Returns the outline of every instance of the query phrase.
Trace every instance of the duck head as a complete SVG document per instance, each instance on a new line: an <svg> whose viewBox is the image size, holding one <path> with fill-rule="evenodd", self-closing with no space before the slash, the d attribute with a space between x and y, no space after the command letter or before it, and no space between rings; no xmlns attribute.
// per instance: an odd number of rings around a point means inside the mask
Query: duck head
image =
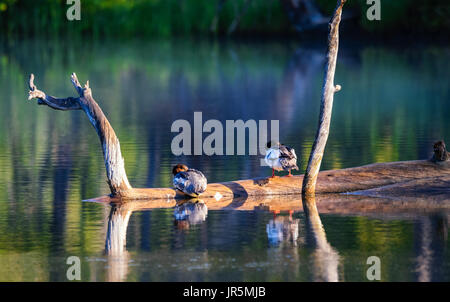
<svg viewBox="0 0 450 302"><path fill-rule="evenodd" d="M173 175L175 175L179 173L180 172L184 171L188 171L188 167L186 165L182 164L178 164L174 166L172 170Z"/></svg>

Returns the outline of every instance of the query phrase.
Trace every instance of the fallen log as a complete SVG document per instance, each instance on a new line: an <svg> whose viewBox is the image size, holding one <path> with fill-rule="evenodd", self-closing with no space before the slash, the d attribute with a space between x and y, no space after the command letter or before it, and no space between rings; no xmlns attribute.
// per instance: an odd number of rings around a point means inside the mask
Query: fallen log
<svg viewBox="0 0 450 302"><path fill-rule="evenodd" d="M370 194L364 194L364 190L348 194L337 193L316 194L314 198L317 203L317 208L321 214L336 214L380 217L385 218L403 216L411 217L425 213L434 213L438 211L450 211L450 176L448 175L442 178L439 184L435 185L428 191L430 183L423 180L429 180L430 178L422 180L412 180L405 182L419 182L414 190L424 194L416 194L410 191L398 191L398 193L405 193L405 195L400 194L388 195L391 193L374 195ZM209 210L267 211L284 212L300 212L304 210L302 203L302 195L260 195L258 196L236 197L224 197L220 199L210 198L201 198L200 202L204 202ZM85 201L94 202L116 206L127 212L141 211L162 208L172 208L183 203L191 201L185 199L167 198L132 200L126 200L126 202L119 198L114 198L107 195Z"/></svg>
<svg viewBox="0 0 450 302"><path fill-rule="evenodd" d="M316 194L333 193L352 193L362 195L375 195L377 191L369 191L377 189L388 193L384 195L379 193L379 196L388 196L394 194L401 196L402 192L414 194L411 188L424 193L430 188L430 193L442 192L448 195L450 186L450 162L433 162L429 160L417 160L396 162L378 163L352 168L325 171L319 172L316 190ZM208 184L207 190L201 195L201 199L208 203L220 204L221 199L224 203L220 205L225 207L229 199L240 199L247 203L249 199L257 201L266 197L301 195L303 175L289 177L267 178L259 178ZM92 200L103 201L135 200L142 199L150 200L159 198L162 203L171 203L175 204L175 200L187 198L172 188L132 188L115 196L104 196Z"/></svg>

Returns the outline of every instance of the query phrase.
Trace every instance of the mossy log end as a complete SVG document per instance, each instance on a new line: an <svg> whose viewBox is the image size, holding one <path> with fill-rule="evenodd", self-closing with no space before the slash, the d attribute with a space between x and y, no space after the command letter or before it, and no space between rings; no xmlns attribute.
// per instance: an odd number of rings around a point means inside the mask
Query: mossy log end
<svg viewBox="0 0 450 302"><path fill-rule="evenodd" d="M436 163L428 160L377 163L359 167L335 170L323 171L319 173L316 190L316 194L331 193L348 193L374 195L378 194L382 188L390 189L391 193L399 194L403 191L411 189L407 183L421 182L422 187L430 186L430 191L437 183L444 183L444 187L440 186L440 190L450 187L450 161ZM290 177L266 178L259 178L208 184L207 190L201 195L201 199L206 202L217 202L221 200L238 199L254 199L273 196L292 195L301 195L302 189L303 175ZM178 193L174 188L133 188L119 193L121 194L111 198L106 196L98 199L105 201L105 198L112 201L119 200L153 199L170 200L185 199L184 195Z"/></svg>

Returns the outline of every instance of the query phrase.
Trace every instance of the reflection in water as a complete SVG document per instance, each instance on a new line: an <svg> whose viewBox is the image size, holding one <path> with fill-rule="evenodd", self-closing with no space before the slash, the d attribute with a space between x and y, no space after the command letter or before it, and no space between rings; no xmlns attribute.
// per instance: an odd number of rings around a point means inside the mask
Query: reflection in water
<svg viewBox="0 0 450 302"><path fill-rule="evenodd" d="M128 231L129 247L134 246L133 260L145 264L149 257L163 267L129 266L130 257L125 249L127 224L136 203L111 207L104 242L103 208L79 201L108 193L100 150L95 133L79 112L57 113L26 103L24 74L35 72L49 92L64 96L68 93L65 76L73 66L93 83L101 106L110 119L121 141L130 181L135 187L169 187L172 179L167 173L174 162L183 161L204 171L213 182L268 175L266 168L260 166L260 156L184 156L177 158L170 151L172 121L191 118L194 111L202 111L204 120L279 120L283 141L298 150L299 160L306 164L316 128L322 79L323 51L320 47L304 48L306 44L265 41L261 43L213 43L197 40L116 45L102 41L95 43L24 41L0 46L0 187L0 280L27 281L65 280L65 267L59 259L72 255L96 258L104 252L108 255L108 280L200 280L208 277L215 280L272 280L276 267L280 270L278 281L310 280L308 273L314 271L316 280L337 279L337 255L328 243L320 220L326 225L338 221L334 228L327 229L327 237L338 251L346 270L340 279L361 281L357 265L367 258L366 251L376 252L383 260L383 281L415 280L450 281L449 251L447 237L447 216L422 217L419 211L389 221L383 212L373 219L333 201L327 213L343 213L341 217L312 215L315 211L308 211L307 230L303 231L303 216L299 215L298 233L288 217L269 217L268 213L230 210L242 208L242 203L234 201L226 211L217 211L208 203L208 219L186 232L174 229L174 210L157 209L144 213ZM339 94L340 104L333 113L333 123L323 169L357 166L365 163L429 158L429 147L435 140L448 137L450 108L448 84L443 79L448 78L448 47L428 46L408 49L382 46L346 47L343 42L337 77L344 88ZM187 262L199 256L198 266L214 263L207 274L202 270L185 271L172 269L173 258L179 259L181 253ZM200 212L175 223L187 225L202 221ZM313 255L290 242L297 242L301 247L303 239L313 248ZM287 255L295 265L283 268ZM364 200L365 205L377 206L377 200ZM91 272L91 279L101 279L104 275ZM267 240L280 243L267 249Z"/></svg>
<svg viewBox="0 0 450 302"><path fill-rule="evenodd" d="M433 216L425 216L419 219L415 228L417 232L416 242L418 253L418 255L415 259L416 264L415 271L417 274L417 281L422 282L428 282L436 280L440 280L439 272L441 268L441 264L443 261L442 257L447 239L448 225L447 215L435 215Z"/></svg>
<svg viewBox="0 0 450 302"><path fill-rule="evenodd" d="M307 266L313 272L311 281L321 281L332 282L339 281L339 266L341 258L338 253L329 243L320 217L317 208L314 197L307 197L302 199L305 216L305 230L301 219L293 217L293 211L289 211L289 215L284 216L278 215L280 211L273 211L273 216L265 225L265 231L270 247L267 251L267 259L271 262L270 270L272 274L284 274L283 265L288 265L291 276L295 279L299 278L302 270L302 257L300 253L303 247L312 248L312 252L308 253L309 260ZM206 220L208 213L208 208L203 201L186 201L176 205L172 213L177 230L185 230L194 225L203 225L197 231L201 238L199 254L189 254L175 265L185 266L187 271L182 270L176 273L184 280L189 280L189 271L201 270L205 273L211 270L209 254L214 252L219 245L221 250L225 247L240 245L243 238L235 237L241 229L241 223L223 223L227 213L232 214L233 219L239 218L238 211L226 211L220 216L220 220L214 219L208 224ZM416 274L416 281L424 281L445 280L446 276L442 270L442 265L445 261L445 245L447 240L448 224L448 217L444 215L421 216L413 223L416 234L413 238L417 247L413 270ZM106 277L106 281L126 281L129 274L130 266L130 256L126 249L126 242L128 222L133 211L148 209L148 204L136 202L131 202L123 204L112 204L108 218L108 226L105 244L105 252L108 264ZM215 236L210 238L208 229L214 228L213 221L228 226L223 236ZM181 248L176 242L180 241L186 232L175 232L172 240L176 243L172 246L177 250ZM244 264L248 267L256 267L260 264L256 261L252 261ZM218 211L213 211L211 215L216 216ZM227 233L234 233L234 236L226 236ZM216 240L221 240L221 244L217 245ZM169 261L170 266L176 264ZM183 249L187 248L184 242Z"/></svg>
<svg viewBox="0 0 450 302"><path fill-rule="evenodd" d="M304 211L305 213L307 236L307 241L315 250L312 255L313 263L314 281L338 282L338 275L339 255L328 242L326 236L317 208L314 196L302 197Z"/></svg>
<svg viewBox="0 0 450 302"><path fill-rule="evenodd" d="M107 260L108 264L107 281L117 282L126 280L128 272L129 253L126 250L126 236L129 219L132 213L126 206L116 205L115 204L111 206L110 214L108 220L108 226L105 244L105 252L108 256Z"/></svg>
<svg viewBox="0 0 450 302"><path fill-rule="evenodd" d="M288 62L283 73L283 79L278 90L277 89L275 101L271 103L270 111L273 112L283 120L283 127L290 129L295 127L295 118L299 111L306 107L306 103L311 96L311 91L307 88L313 85L317 74L322 72L321 68L324 63L324 58L322 54L317 51L300 48L295 51Z"/></svg>
<svg viewBox="0 0 450 302"><path fill-rule="evenodd" d="M293 246L297 246L297 242L299 234L299 223L300 219L295 219L292 217L293 211L289 211L289 217L281 216L276 216L277 212L274 210L274 217L267 223L266 227L266 231L268 238L269 244L276 246L283 242L290 242Z"/></svg>
<svg viewBox="0 0 450 302"><path fill-rule="evenodd" d="M290 272L294 278L298 278L300 269L300 264L301 262L299 253L298 242L302 241L299 237L299 229L300 219L292 217L293 213L293 210L289 210L289 216L283 216L277 215L281 212L278 210L274 210L272 219L270 219L266 225L266 234L268 239L269 247L270 247L267 252L267 258L275 264L271 269L272 274L283 274L283 266L288 267Z"/></svg>
<svg viewBox="0 0 450 302"><path fill-rule="evenodd" d="M195 202L187 201L176 205L174 209L175 225L180 229L189 229L190 225L196 225L201 223L205 221L207 216L208 210L206 205L203 201L199 200Z"/></svg>
<svg viewBox="0 0 450 302"><path fill-rule="evenodd" d="M123 204L111 204L110 212L107 224L108 225L105 243L105 253L108 257L107 281L125 281L127 277L129 268L130 257L126 247L127 227L133 211L146 209L138 202L131 201ZM174 211L175 224L178 229L189 229L190 226L199 224L205 221L207 216L208 210L206 204L200 200L194 201L184 201L175 206Z"/></svg>

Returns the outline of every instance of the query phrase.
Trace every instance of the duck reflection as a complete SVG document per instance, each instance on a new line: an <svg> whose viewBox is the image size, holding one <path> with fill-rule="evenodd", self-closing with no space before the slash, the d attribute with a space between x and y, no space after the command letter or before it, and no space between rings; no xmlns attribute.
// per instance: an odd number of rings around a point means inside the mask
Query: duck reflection
<svg viewBox="0 0 450 302"><path fill-rule="evenodd" d="M272 246L277 246L284 242L291 244L296 247L299 233L299 219L293 218L293 212L291 209L289 212L289 216L276 216L281 212L277 211L273 211L274 216L273 217L266 226L266 231L268 238L269 244Z"/></svg>
<svg viewBox="0 0 450 302"><path fill-rule="evenodd" d="M175 224L178 229L188 229L192 225L196 225L200 224L206 220L208 209L205 203L201 200L194 201L190 200L188 201L183 201L179 203L175 206L174 211Z"/></svg>
<svg viewBox="0 0 450 302"><path fill-rule="evenodd" d="M314 196L304 196L302 200L306 221L306 244L316 249L312 252L313 272L314 281L338 282L338 272L339 256L338 254L327 241L326 234L321 221L317 208Z"/></svg>

